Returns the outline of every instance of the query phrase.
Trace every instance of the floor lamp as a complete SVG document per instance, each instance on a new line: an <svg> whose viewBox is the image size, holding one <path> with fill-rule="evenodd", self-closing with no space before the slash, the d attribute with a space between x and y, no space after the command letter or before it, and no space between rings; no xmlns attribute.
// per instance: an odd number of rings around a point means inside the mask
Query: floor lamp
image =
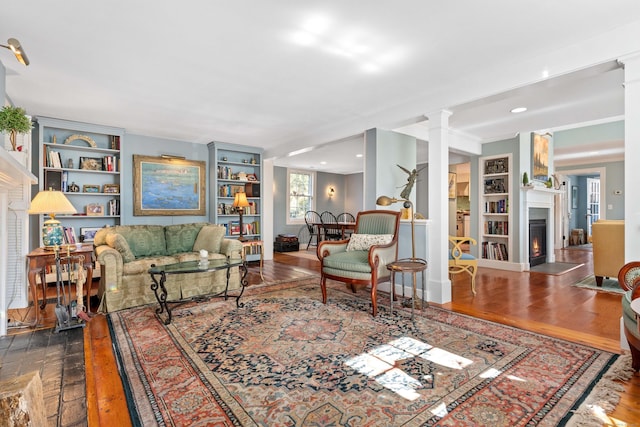
<svg viewBox="0 0 640 427"><path fill-rule="evenodd" d="M235 199L234 197L233 207L235 207L239 215L239 219L240 233L238 240L241 241L246 241L243 231L243 218L244 208L250 206L244 191L235 193Z"/></svg>

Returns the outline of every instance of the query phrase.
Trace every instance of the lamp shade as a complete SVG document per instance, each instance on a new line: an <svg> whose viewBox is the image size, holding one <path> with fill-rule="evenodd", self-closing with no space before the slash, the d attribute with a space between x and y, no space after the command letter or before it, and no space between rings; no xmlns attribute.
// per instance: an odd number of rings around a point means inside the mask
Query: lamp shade
<svg viewBox="0 0 640 427"><path fill-rule="evenodd" d="M238 192L236 193L235 194L235 199L234 197L233 207L240 208L248 207L249 205L245 192Z"/></svg>
<svg viewBox="0 0 640 427"><path fill-rule="evenodd" d="M77 212L75 208L61 191L46 190L38 193L31 203L28 214L50 214L50 219L44 222L42 232L43 244L45 248L52 248L59 246L63 243L63 229L59 221L55 219L55 214L73 214Z"/></svg>

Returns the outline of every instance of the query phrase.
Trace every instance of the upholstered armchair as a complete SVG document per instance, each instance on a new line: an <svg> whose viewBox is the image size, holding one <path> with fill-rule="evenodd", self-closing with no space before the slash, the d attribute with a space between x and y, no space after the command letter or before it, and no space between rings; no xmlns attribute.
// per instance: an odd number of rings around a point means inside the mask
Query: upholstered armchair
<svg viewBox="0 0 640 427"><path fill-rule="evenodd" d="M640 262L635 261L626 264L621 268L618 274L618 280L622 288L626 291L623 295L622 300L622 304L624 331L626 337L632 354L632 368L636 371L640 371L640 330L638 326L638 320L636 320L636 314L631 307L631 302L636 299L640 298Z"/></svg>
<svg viewBox="0 0 640 427"><path fill-rule="evenodd" d="M463 251L462 244L470 244L477 245L476 240L470 237L459 237L449 236L449 244L450 245L448 266L450 279L454 274L465 273L470 274L471 280L471 288L474 295L476 295L475 284L475 278L478 266L478 262L477 258Z"/></svg>
<svg viewBox="0 0 640 427"><path fill-rule="evenodd" d="M398 251L398 235L401 213L396 211L382 210L361 211L357 214L355 230L349 239L334 241L323 241L318 245L317 254L321 264L321 283L323 303L327 304L327 293L326 280L331 279L346 283L354 293L357 286L371 286L372 314L377 316L377 287L378 283L390 280L390 271L386 269L387 264L396 260Z"/></svg>
<svg viewBox="0 0 640 427"><path fill-rule="evenodd" d="M594 272L595 279L598 286L602 285L603 278L615 278L622 267L625 263L625 256L624 249L625 245L624 228L624 220L598 220L592 224L592 245Z"/></svg>

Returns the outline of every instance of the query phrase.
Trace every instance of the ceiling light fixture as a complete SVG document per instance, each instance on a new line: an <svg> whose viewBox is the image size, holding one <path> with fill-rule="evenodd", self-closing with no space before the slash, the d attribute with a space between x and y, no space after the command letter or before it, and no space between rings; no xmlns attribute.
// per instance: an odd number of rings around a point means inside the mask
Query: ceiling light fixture
<svg viewBox="0 0 640 427"><path fill-rule="evenodd" d="M510 112L515 114L520 113L527 111L527 108L525 107L517 107L510 110Z"/></svg>
<svg viewBox="0 0 640 427"><path fill-rule="evenodd" d="M13 38L9 38L7 42L9 45L0 45L0 46L10 50L13 52L19 62L26 66L30 65L29 64L29 60L20 43L17 39Z"/></svg>

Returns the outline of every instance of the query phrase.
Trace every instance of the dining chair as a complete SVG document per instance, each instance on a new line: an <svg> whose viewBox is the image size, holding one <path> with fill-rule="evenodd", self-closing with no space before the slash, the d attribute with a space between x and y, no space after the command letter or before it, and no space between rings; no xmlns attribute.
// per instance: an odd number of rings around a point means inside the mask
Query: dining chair
<svg viewBox="0 0 640 427"><path fill-rule="evenodd" d="M342 231L338 224L338 221L334 214L328 211L325 211L320 214L321 221L324 232L324 238L327 240L342 240Z"/></svg>
<svg viewBox="0 0 640 427"><path fill-rule="evenodd" d="M473 295L476 295L475 282L476 274L478 266L478 262L477 258L463 251L462 245L472 244L477 245L476 240L470 237L459 237L449 236L449 243L450 247L448 260L449 266L449 275L451 280L453 275L466 272L471 278L471 287Z"/></svg>
<svg viewBox="0 0 640 427"><path fill-rule="evenodd" d="M338 223L355 223L355 218L352 214L347 212L343 212L337 216L337 219ZM354 230L352 229L345 229L343 230L343 234L344 238L349 237L353 234Z"/></svg>
<svg viewBox="0 0 640 427"><path fill-rule="evenodd" d="M311 244L315 236L316 241L314 246L318 246L318 245L321 240L322 223L320 215L316 211L310 210L305 213L305 221L309 234L309 238L306 249L308 249Z"/></svg>

